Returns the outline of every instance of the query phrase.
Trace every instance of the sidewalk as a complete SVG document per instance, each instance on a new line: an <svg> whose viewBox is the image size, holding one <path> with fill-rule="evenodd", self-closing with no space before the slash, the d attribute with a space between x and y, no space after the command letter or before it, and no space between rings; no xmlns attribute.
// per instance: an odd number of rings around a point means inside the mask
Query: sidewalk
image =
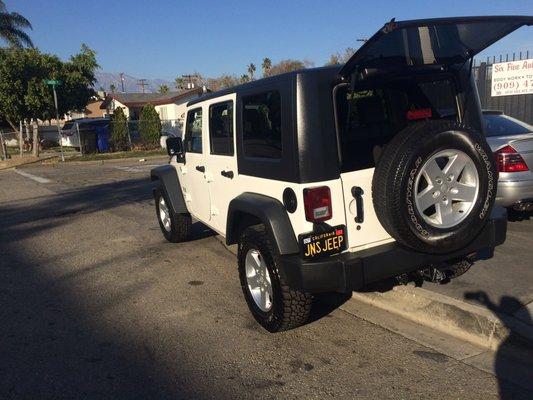
<svg viewBox="0 0 533 400"><path fill-rule="evenodd" d="M480 305L479 301L471 298L467 298L469 293L478 292L485 292L492 304L498 307L499 311L519 319L532 325L531 316L533 312L533 216L528 220L509 222L506 242L497 248L492 259L476 263L466 274L445 285L426 283L423 287L427 290L442 294L472 304Z"/></svg>
<svg viewBox="0 0 533 400"><path fill-rule="evenodd" d="M519 338L533 346L533 215L521 221L509 221L506 242L501 246L497 247L493 258L476 262L468 272L444 285L425 282L420 289L411 285L397 287L387 292L357 292L353 294L353 300L362 302L396 314L421 324L465 339L482 346L495 349L510 337Z"/></svg>

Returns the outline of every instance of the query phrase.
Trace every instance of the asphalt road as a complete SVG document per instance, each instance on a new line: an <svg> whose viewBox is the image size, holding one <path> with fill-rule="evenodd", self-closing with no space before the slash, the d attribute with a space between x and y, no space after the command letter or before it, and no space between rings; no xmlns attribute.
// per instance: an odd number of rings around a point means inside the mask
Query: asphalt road
<svg viewBox="0 0 533 400"><path fill-rule="evenodd" d="M118 163L96 164L36 165L22 168L23 176L13 170L0 171L0 390L1 399L82 398L139 399L192 398L273 398L448 399L497 399L499 387L518 398L529 398L524 391L485 372L455 360L397 334L330 306L331 301L318 303L314 311L315 321L299 329L278 334L267 334L252 320L242 296L234 258L207 229L196 223L192 242L171 245L163 239L156 220L148 176L151 160L143 164L131 160Z"/></svg>

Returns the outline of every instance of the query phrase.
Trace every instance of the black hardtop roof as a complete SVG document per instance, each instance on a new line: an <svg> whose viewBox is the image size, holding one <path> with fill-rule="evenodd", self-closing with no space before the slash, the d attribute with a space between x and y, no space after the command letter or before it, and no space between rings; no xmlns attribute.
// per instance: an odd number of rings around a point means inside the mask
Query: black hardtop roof
<svg viewBox="0 0 533 400"><path fill-rule="evenodd" d="M317 67L313 68L303 69L259 79L228 88L205 94L195 99L188 102L187 107L204 101L245 90L248 90L261 87L269 83L270 83L289 78L294 78L298 75L305 74L318 74L330 69L332 76L336 76L342 65L333 65L331 66Z"/></svg>

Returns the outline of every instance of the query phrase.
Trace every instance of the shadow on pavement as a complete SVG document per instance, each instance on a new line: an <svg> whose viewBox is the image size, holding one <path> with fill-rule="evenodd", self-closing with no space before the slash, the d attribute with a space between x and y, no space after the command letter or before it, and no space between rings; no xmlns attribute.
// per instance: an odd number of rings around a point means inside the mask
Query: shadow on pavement
<svg viewBox="0 0 533 400"><path fill-rule="evenodd" d="M125 321L134 327L126 335L112 325L109 320L131 318L114 314L115 308L124 303L135 303L154 283L149 276L140 275L134 282L122 282L111 292L105 291L95 278L94 271L102 269L112 271L112 266L139 256L139 250L92 262L89 266L64 273L56 265L60 258L62 263L69 262L71 255L66 244L64 254L38 256L25 247L24 239L46 241L47 235L53 229L69 222L78 214L109 210L129 202L144 202L151 199L151 183L145 179L133 179L84 188L17 202L4 203L0 208L0 352L0 399L112 398L117 399L178 399L199 398L198 389L202 388L202 383L198 381L198 371L181 366L180 360L176 360L173 373L169 373L169 366L159 363L152 349L158 345L149 346L142 342L142 330L137 331L135 321ZM195 238L201 238L210 233L202 224L195 224L193 230Z"/></svg>
<svg viewBox="0 0 533 400"><path fill-rule="evenodd" d="M506 318L508 310L516 310L522 307L522 304L515 298L511 296L502 296L499 304L492 302L484 290L477 292L470 292L465 294L465 299L474 300L490 310L510 329L510 335L501 343L496 352L494 364L495 373L498 380L500 399L505 400L509 400L517 398L517 393L509 383L510 380L519 383L531 385L531 379L532 375L531 366L531 359L526 363L521 364L517 359L516 355L528 358L518 346L525 346L527 352L533 354L533 350L529 344L523 343L523 339L516 334L508 322L510 318ZM525 323L533 326L532 318L525 308L526 314L524 321Z"/></svg>

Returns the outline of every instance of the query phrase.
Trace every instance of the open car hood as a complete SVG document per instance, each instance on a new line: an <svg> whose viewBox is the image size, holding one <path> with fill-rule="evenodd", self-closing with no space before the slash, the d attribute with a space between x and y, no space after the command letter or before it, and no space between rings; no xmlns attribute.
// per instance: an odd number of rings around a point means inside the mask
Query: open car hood
<svg viewBox="0 0 533 400"><path fill-rule="evenodd" d="M397 22L393 20L385 25L358 49L340 70L340 74L346 77L362 68L382 68L434 65L447 65L464 62L480 52L503 37L524 25L533 25L533 16L487 16L483 17L460 17L401 21Z"/></svg>

